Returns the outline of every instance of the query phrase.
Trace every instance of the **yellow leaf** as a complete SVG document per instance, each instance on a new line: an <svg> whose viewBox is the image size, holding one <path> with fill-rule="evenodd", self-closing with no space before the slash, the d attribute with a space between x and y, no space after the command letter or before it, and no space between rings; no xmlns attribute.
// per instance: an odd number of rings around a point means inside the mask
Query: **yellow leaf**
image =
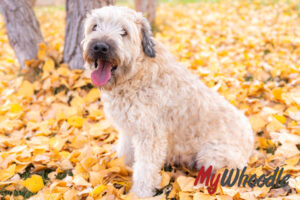
<svg viewBox="0 0 300 200"><path fill-rule="evenodd" d="M21 106L19 104L15 103L16 104L12 104L10 108L10 112L13 113L18 113L22 111L23 110Z"/></svg>
<svg viewBox="0 0 300 200"><path fill-rule="evenodd" d="M88 84L89 82L90 84L90 80L81 79L77 81L76 81L74 85L73 84L73 88L76 88L84 86Z"/></svg>
<svg viewBox="0 0 300 200"><path fill-rule="evenodd" d="M49 147L55 150L60 151L61 151L61 150L63 147L66 141L66 140L59 137L52 137L49 141Z"/></svg>
<svg viewBox="0 0 300 200"><path fill-rule="evenodd" d="M86 99L84 99L86 103L91 103L99 99L100 97L100 90L95 88L94 88L92 89L91 89L85 98Z"/></svg>
<svg viewBox="0 0 300 200"><path fill-rule="evenodd" d="M128 175L128 173L126 169L125 164L124 157L120 157L122 158L118 158L111 161L107 163L107 166L111 168L108 170L115 170L115 169L121 172L119 173L123 175Z"/></svg>
<svg viewBox="0 0 300 200"><path fill-rule="evenodd" d="M85 180L82 176L76 175L75 175L73 179L73 183L76 185L81 186L90 186L91 184Z"/></svg>
<svg viewBox="0 0 300 200"><path fill-rule="evenodd" d="M195 178L183 176L179 176L176 181L178 184L181 190L181 191L188 192L193 191L194 184L195 180Z"/></svg>
<svg viewBox="0 0 300 200"><path fill-rule="evenodd" d="M208 43L212 40L211 39L208 35L205 39L205 42Z"/></svg>
<svg viewBox="0 0 300 200"><path fill-rule="evenodd" d="M0 170L0 181L4 181L10 178L15 174L16 166L15 164L12 165L7 168L8 169Z"/></svg>
<svg viewBox="0 0 300 200"><path fill-rule="evenodd" d="M43 66L43 71L46 72L50 72L54 70L55 68L55 64L53 60L52 59L48 59Z"/></svg>
<svg viewBox="0 0 300 200"><path fill-rule="evenodd" d="M14 59L8 58L5 60L10 63L14 63Z"/></svg>
<svg viewBox="0 0 300 200"><path fill-rule="evenodd" d="M35 193L42 189L44 186L43 180L41 176L37 175L32 175L32 177L30 178L28 178L24 181L23 182L24 187L25 187L30 191L33 193Z"/></svg>
<svg viewBox="0 0 300 200"><path fill-rule="evenodd" d="M274 146L273 142L271 140L267 139L264 137L260 137L259 139L260 147L263 148L268 148L270 146Z"/></svg>
<svg viewBox="0 0 300 200"><path fill-rule="evenodd" d="M88 171L91 167L97 163L97 159L94 157L90 156L85 158L81 161L81 163L83 168Z"/></svg>
<svg viewBox="0 0 300 200"><path fill-rule="evenodd" d="M138 198L136 194L132 192L130 192L130 193L125 195L121 195L121 199L124 200L140 200L140 198Z"/></svg>
<svg viewBox="0 0 300 200"><path fill-rule="evenodd" d="M281 100L283 91L282 88L274 88L272 91L273 98L276 100Z"/></svg>
<svg viewBox="0 0 300 200"><path fill-rule="evenodd" d="M266 124L266 120L260 115L259 114L251 116L249 120L251 125L254 132L260 131Z"/></svg>
<svg viewBox="0 0 300 200"><path fill-rule="evenodd" d="M96 124L92 127L91 128L89 131L89 135L94 136L92 137L97 137L103 135L105 132L109 132L109 130L111 127L111 123L107 120L101 120L100 122Z"/></svg>
<svg viewBox="0 0 300 200"><path fill-rule="evenodd" d="M74 200L78 199L76 195L76 193L77 193L75 189L69 189L68 191L63 194L63 198L66 200Z"/></svg>
<svg viewBox="0 0 300 200"><path fill-rule="evenodd" d="M89 171L89 182L94 186L104 183L103 178L104 180L105 175L107 175L108 171L106 170L100 170L102 171L95 172L91 171L90 173Z"/></svg>
<svg viewBox="0 0 300 200"><path fill-rule="evenodd" d="M57 112L56 119L58 121L62 120L67 119L67 117L64 112L59 112L58 114Z"/></svg>
<svg viewBox="0 0 300 200"><path fill-rule="evenodd" d="M106 188L106 186L104 185L100 185L95 188L94 189L90 194L90 196L92 196L94 198L101 194Z"/></svg>
<svg viewBox="0 0 300 200"><path fill-rule="evenodd" d="M88 143L87 137L86 137L82 135L78 135L74 137L73 138L71 141L71 146L74 148L81 148L86 145L87 141Z"/></svg>
<svg viewBox="0 0 300 200"><path fill-rule="evenodd" d="M164 187L169 184L171 177L170 173L168 172L163 171L161 172L162 178L161 183L161 187Z"/></svg>
<svg viewBox="0 0 300 200"><path fill-rule="evenodd" d="M36 133L35 135L38 136L45 135L46 136L51 134L52 132L51 131L46 125L42 124L39 129Z"/></svg>
<svg viewBox="0 0 300 200"><path fill-rule="evenodd" d="M33 96L34 92L34 85L28 81L26 80L24 81L23 81L19 89L18 90L18 94L19 96L23 96L27 98L29 98Z"/></svg>
<svg viewBox="0 0 300 200"><path fill-rule="evenodd" d="M41 43L40 45L39 43L38 57L38 59L42 60L43 59L46 57L46 53L47 47L45 43Z"/></svg>
<svg viewBox="0 0 300 200"><path fill-rule="evenodd" d="M69 120L67 122L72 126L78 128L82 127L83 123L83 118L78 116L74 116L67 119Z"/></svg>
<svg viewBox="0 0 300 200"><path fill-rule="evenodd" d="M194 194L193 200L214 200L217 198L211 195L198 192Z"/></svg>
<svg viewBox="0 0 300 200"><path fill-rule="evenodd" d="M266 126L267 131L271 132L274 131L279 131L286 128L285 127L280 121L279 122L276 118L272 118L272 120L267 126L267 128Z"/></svg>
<svg viewBox="0 0 300 200"><path fill-rule="evenodd" d="M286 118L284 116L280 115L274 115L273 117L279 121L283 124L286 122Z"/></svg>
<svg viewBox="0 0 300 200"><path fill-rule="evenodd" d="M75 96L72 100L71 102L71 106L74 107L79 108L83 108L85 105L84 99L79 96Z"/></svg>
<svg viewBox="0 0 300 200"><path fill-rule="evenodd" d="M289 160L285 160L285 164L290 166L294 166L298 163L300 158L297 156L296 157L288 159Z"/></svg>
<svg viewBox="0 0 300 200"><path fill-rule="evenodd" d="M289 117L295 120L300 120L300 106L292 106L288 108L285 112Z"/></svg>
<svg viewBox="0 0 300 200"><path fill-rule="evenodd" d="M62 76L66 76L67 77L71 72L68 68L68 66L64 64L60 65L61 66L57 69L57 73Z"/></svg>
<svg viewBox="0 0 300 200"><path fill-rule="evenodd" d="M257 174L255 175L259 176L263 174L263 171L262 166L257 166L259 167L249 169L249 174ZM267 143L271 142L269 141L271 140L267 140ZM270 144L271 145L273 145L272 141Z"/></svg>
<svg viewBox="0 0 300 200"><path fill-rule="evenodd" d="M97 110L91 110L89 116L87 117L94 120L97 119L99 120L102 116L103 118L104 114L103 110L95 109Z"/></svg>
<svg viewBox="0 0 300 200"><path fill-rule="evenodd" d="M62 195L63 194L50 192L49 193L45 193L44 197L45 199L46 200L60 200Z"/></svg>
<svg viewBox="0 0 300 200"><path fill-rule="evenodd" d="M70 154L70 153L66 151L63 151L59 152L60 157L61 155L65 160Z"/></svg>
<svg viewBox="0 0 300 200"><path fill-rule="evenodd" d="M25 61L25 65L29 67L30 68L35 68L39 66L41 62L42 61L33 59L31 60L27 60Z"/></svg>
<svg viewBox="0 0 300 200"><path fill-rule="evenodd" d="M179 192L179 199L182 200L192 200L192 194L191 193L183 192Z"/></svg>

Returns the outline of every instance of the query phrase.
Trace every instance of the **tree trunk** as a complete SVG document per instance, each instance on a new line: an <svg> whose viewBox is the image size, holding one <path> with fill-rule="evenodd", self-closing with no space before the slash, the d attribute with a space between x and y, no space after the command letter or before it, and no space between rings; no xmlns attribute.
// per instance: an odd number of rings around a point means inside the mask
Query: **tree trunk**
<svg viewBox="0 0 300 200"><path fill-rule="evenodd" d="M135 0L135 7L137 11L141 12L145 15L149 22L152 26L155 24L155 16L157 4L157 0Z"/></svg>
<svg viewBox="0 0 300 200"><path fill-rule="evenodd" d="M36 2L36 0L29 0L29 3L31 7L34 7Z"/></svg>
<svg viewBox="0 0 300 200"><path fill-rule="evenodd" d="M147 4L147 0L135 0L135 9L140 12L145 13L146 11Z"/></svg>
<svg viewBox="0 0 300 200"><path fill-rule="evenodd" d="M0 7L5 20L6 28L6 32L7 32L10 44L13 48L20 64L22 69L25 65L24 61L26 60L35 59L37 55L39 43L43 42L43 37L41 33L39 23L36 18L35 14L30 5L28 0L0 0Z"/></svg>
<svg viewBox="0 0 300 200"><path fill-rule="evenodd" d="M64 53L63 58L64 62L68 63L71 69L76 69L83 68L83 60L81 42L83 38L84 20L86 16L87 12L95 8L100 8L100 7L114 4L115 0L66 0L66 10L67 14L66 19L66 25L65 38Z"/></svg>

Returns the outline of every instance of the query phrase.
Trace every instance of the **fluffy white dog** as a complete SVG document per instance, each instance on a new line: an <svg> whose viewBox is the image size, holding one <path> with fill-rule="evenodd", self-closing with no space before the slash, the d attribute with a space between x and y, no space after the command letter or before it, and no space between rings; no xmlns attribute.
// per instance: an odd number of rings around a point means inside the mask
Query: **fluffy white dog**
<svg viewBox="0 0 300 200"><path fill-rule="evenodd" d="M92 82L102 90L102 97L105 114L119 132L119 139L117 145L117 156L125 156L126 164L133 167L133 185L131 190L141 197L148 197L153 195L161 180L160 171L164 163L183 164L190 168L213 165L214 169L225 167L241 167L245 166L253 149L254 137L249 122L245 116L216 92L204 85L199 79L178 63L175 59L163 45L152 37L150 26L142 14L128 8L112 6L94 10L89 14L85 23L85 36L83 43L85 63L86 67L93 70L91 76Z"/></svg>

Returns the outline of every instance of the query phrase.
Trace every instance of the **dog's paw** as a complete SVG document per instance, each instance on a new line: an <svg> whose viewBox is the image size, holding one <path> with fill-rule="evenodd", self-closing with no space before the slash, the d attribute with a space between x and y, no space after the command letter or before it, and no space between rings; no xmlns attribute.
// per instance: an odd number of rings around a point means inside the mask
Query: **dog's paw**
<svg viewBox="0 0 300 200"><path fill-rule="evenodd" d="M147 188L136 186L133 185L130 191L128 192L132 192L134 193L140 198L145 198L154 196L155 193L154 192L151 188Z"/></svg>

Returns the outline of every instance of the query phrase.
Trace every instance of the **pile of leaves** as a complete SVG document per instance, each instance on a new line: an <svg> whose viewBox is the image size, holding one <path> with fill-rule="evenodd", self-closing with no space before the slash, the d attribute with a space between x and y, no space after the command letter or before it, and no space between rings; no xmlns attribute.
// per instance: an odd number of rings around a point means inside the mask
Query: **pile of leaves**
<svg viewBox="0 0 300 200"><path fill-rule="evenodd" d="M255 151L250 160L247 174L270 174L278 167L284 167L284 174L290 174L289 184L283 188L257 187L223 187L219 186L215 195L209 195L205 186L193 186L197 172L166 165L161 171L163 179L155 199L216 199L220 200L282 199L300 199L300 25L300 3L292 0L287 2L233 1L221 1L217 3L207 3L180 5L161 4L157 12L157 29L156 38L165 44L175 57L204 81L206 85L216 90L248 116L255 134ZM5 30L4 20L0 18L0 195L1 199L24 199L24 198L53 200L58 199L136 199L135 194L127 194L132 184L131 178L132 170L124 165L123 158L117 158L113 149L118 133L105 118L102 108L101 95L100 91L92 86L89 77L83 71L77 70L71 71L66 64L61 63L64 32L64 10L41 8L36 11L47 44L41 44L37 60L27 61L27 67L20 72L15 55L9 45Z"/></svg>

